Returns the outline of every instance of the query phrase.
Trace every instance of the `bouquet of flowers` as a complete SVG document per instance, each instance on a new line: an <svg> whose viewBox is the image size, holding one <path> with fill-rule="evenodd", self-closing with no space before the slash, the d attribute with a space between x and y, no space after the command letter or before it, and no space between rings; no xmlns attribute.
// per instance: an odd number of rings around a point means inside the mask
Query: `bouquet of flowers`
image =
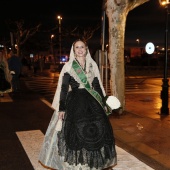
<svg viewBox="0 0 170 170"><path fill-rule="evenodd" d="M109 112L108 115L112 113L112 110L117 109L121 106L120 101L114 96L107 96L106 99L106 105Z"/></svg>

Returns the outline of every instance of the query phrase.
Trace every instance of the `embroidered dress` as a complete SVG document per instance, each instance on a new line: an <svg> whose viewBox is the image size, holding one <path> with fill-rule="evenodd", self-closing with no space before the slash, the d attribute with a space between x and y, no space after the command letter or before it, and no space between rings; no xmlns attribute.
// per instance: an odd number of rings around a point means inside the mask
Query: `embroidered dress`
<svg viewBox="0 0 170 170"><path fill-rule="evenodd" d="M8 81L7 80L7 76L5 71L6 67L5 69L5 65L2 61L0 64L0 93L7 93L12 91L10 82Z"/></svg>
<svg viewBox="0 0 170 170"><path fill-rule="evenodd" d="M93 60L88 52L86 59L86 72L80 66L76 72L74 64L78 64L74 57L73 50L72 46L69 62L65 64L60 74L57 88L52 105L55 110L47 130L41 150L39 157L39 161L44 165L53 169L62 170L101 170L108 167L113 166L117 163L117 157L115 147L115 141L112 128L105 110L104 105L102 101L105 95L105 91L101 82L100 76L97 64ZM56 127L58 119L58 111L65 111L65 116L62 125L61 131L56 131L55 127ZM79 76L82 72L82 77Z"/></svg>

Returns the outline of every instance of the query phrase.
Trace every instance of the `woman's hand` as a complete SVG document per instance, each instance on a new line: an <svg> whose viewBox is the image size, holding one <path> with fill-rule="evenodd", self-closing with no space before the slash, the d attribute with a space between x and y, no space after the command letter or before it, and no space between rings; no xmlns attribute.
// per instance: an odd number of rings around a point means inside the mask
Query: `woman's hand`
<svg viewBox="0 0 170 170"><path fill-rule="evenodd" d="M60 111L59 113L58 111L58 118L60 119L64 119L65 112L64 111Z"/></svg>

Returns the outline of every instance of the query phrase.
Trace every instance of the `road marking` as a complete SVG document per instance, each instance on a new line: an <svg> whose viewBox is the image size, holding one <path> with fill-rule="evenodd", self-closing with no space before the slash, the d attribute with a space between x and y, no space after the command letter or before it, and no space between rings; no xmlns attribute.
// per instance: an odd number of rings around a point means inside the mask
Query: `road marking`
<svg viewBox="0 0 170 170"><path fill-rule="evenodd" d="M41 146L43 142L44 136L44 134L39 130L34 130L30 131L26 131L16 132L17 135L27 155L30 160L31 163L35 170L44 170L46 169L42 167L38 161L38 158Z"/></svg>
<svg viewBox="0 0 170 170"><path fill-rule="evenodd" d="M33 130L31 131L24 131L16 132L17 135L27 155L35 170L48 170L44 168L43 168L38 161L38 158L43 140L44 138L44 134L39 130ZM136 169L145 170L155 170L153 169L138 159L121 148L117 146L116 145L117 157L118 161L116 166L112 169L115 170L138 170Z"/></svg>
<svg viewBox="0 0 170 170"><path fill-rule="evenodd" d="M51 105L51 103L46 100L47 99L41 98L39 99L49 107L52 108Z"/></svg>
<svg viewBox="0 0 170 170"><path fill-rule="evenodd" d="M154 169L150 167L143 162L138 159L121 148L117 146L116 147L117 155L117 159L118 163L117 164L113 169L114 170L154 170Z"/></svg>

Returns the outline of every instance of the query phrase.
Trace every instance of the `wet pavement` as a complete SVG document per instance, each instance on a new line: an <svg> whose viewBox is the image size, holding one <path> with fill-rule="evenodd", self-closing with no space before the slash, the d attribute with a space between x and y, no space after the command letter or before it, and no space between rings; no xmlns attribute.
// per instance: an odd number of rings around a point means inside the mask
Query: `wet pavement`
<svg viewBox="0 0 170 170"><path fill-rule="evenodd" d="M161 116L160 113L161 100L158 94L144 94L126 94L126 110L119 116L115 111L109 118L113 128L116 141L116 145L118 153L118 164L113 170L144 170L146 169L151 170L152 168L156 170L170 170L170 116ZM38 155L41 144L46 130L52 115L53 111L48 104L43 101L41 97L30 90L25 85L25 78L21 78L22 90L20 93L7 95L7 93L4 98L0 98L0 154L0 170L32 170L34 169L39 170L44 169L38 163Z"/></svg>
<svg viewBox="0 0 170 170"><path fill-rule="evenodd" d="M116 116L112 115L110 118L114 131L117 143L117 145L123 148L137 157L149 165L153 168L157 170L170 170L170 161L169 163L170 157L170 115L160 115L161 100L159 94L148 94L142 93L144 94L126 94L126 110L121 116Z"/></svg>

